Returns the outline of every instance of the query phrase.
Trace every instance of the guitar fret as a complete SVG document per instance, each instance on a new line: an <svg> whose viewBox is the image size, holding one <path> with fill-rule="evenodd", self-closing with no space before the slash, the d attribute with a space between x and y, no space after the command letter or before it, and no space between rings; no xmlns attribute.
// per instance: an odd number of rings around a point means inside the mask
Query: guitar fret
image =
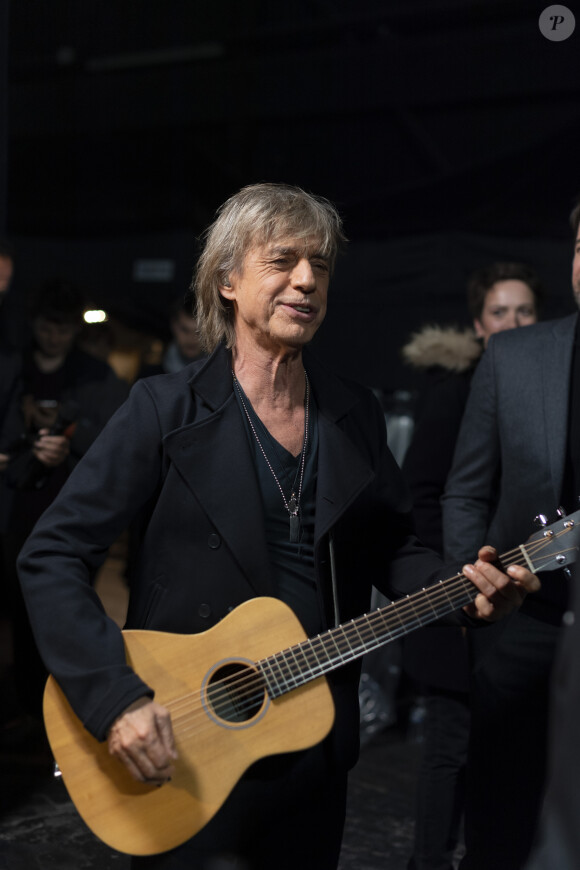
<svg viewBox="0 0 580 870"><path fill-rule="evenodd" d="M372 636L375 637L374 632L371 625L368 614L364 614L359 621L358 619L357 622L362 622L363 620L366 624L367 631L368 630L370 630ZM367 646L369 642L370 641L366 641L364 646Z"/></svg>
<svg viewBox="0 0 580 870"><path fill-rule="evenodd" d="M345 625L341 625L332 630L334 631L336 647L340 650L341 661L345 661L345 654L344 650L346 647L346 654L348 655L352 649L350 642L346 634Z"/></svg>
<svg viewBox="0 0 580 870"><path fill-rule="evenodd" d="M535 569L531 560L528 555L527 551L523 543L519 548L522 554L524 560L529 570L533 573Z"/></svg>
<svg viewBox="0 0 580 870"><path fill-rule="evenodd" d="M317 671L319 676L325 672L322 664L315 648L314 642L320 639L318 638L308 640L308 644L314 656L316 663L316 667L312 668L311 672L314 676L315 671Z"/></svg>
<svg viewBox="0 0 580 870"><path fill-rule="evenodd" d="M303 656L306 670L305 673L314 674L314 669L318 664L318 660L313 647L313 641L309 639L300 645L301 652Z"/></svg>
<svg viewBox="0 0 580 870"><path fill-rule="evenodd" d="M431 598L431 596L427 594L427 591L424 586L421 591L423 594L423 599L427 601L433 612L435 618L439 618L439 614L433 605Z"/></svg>
<svg viewBox="0 0 580 870"><path fill-rule="evenodd" d="M417 593L412 596L407 596L407 601L409 605L413 612L414 618L419 626L423 626L424 624L428 624L433 618L428 618L427 620L423 620L420 614L416 610L414 598Z"/></svg>
<svg viewBox="0 0 580 870"><path fill-rule="evenodd" d="M404 633L405 629L405 625L399 612L399 606L398 608L394 602L389 605L390 615L395 617L399 624L399 628L395 637L399 636L400 634ZM404 603L406 604L409 598L408 594L404 600L403 598Z"/></svg>
<svg viewBox="0 0 580 870"><path fill-rule="evenodd" d="M344 661L344 655L337 641L336 636L336 629L330 632L329 635L330 641L331 639L338 654L339 661Z"/></svg>
<svg viewBox="0 0 580 870"><path fill-rule="evenodd" d="M311 678L306 675L310 672L311 664L302 644L290 648L283 653L288 667L291 679L287 680L290 688L295 688L303 684L307 680Z"/></svg>
<svg viewBox="0 0 580 870"><path fill-rule="evenodd" d="M373 625L371 623L370 618L368 614L364 614L362 618L365 621L367 628L370 632L373 640L368 640L364 643L367 649L380 645L379 641L379 637L376 632ZM377 620L378 612L373 614L373 618Z"/></svg>
<svg viewBox="0 0 580 870"><path fill-rule="evenodd" d="M288 651L293 658L295 667L296 668L295 673L294 679L295 683L295 687L299 685L298 677L304 670L304 665L300 663L297 653L297 651L301 653L301 657L307 664L307 659L305 655L300 647L291 647Z"/></svg>
<svg viewBox="0 0 580 870"><path fill-rule="evenodd" d="M292 672L288 661L283 650L274 656L276 664L282 676L282 682L285 692L294 687L292 684Z"/></svg>
<svg viewBox="0 0 580 870"><path fill-rule="evenodd" d="M448 594L446 586L443 581L439 581L439 586L441 590L444 594L446 598L449 605L453 607L454 606L454 602L450 595ZM462 575L458 573L457 578L459 579Z"/></svg>
<svg viewBox="0 0 580 870"><path fill-rule="evenodd" d="M266 683L268 694L273 698L277 697L284 693L285 690L279 678L276 674L274 669L274 665L277 665L276 656L271 656L258 663L258 666L263 677Z"/></svg>
<svg viewBox="0 0 580 870"><path fill-rule="evenodd" d="M351 620L347 625L355 631L358 637L361 648L364 648L365 644L364 645L364 640L361 635L358 629L357 620ZM350 649L354 652L354 649L352 645L349 640Z"/></svg>
<svg viewBox="0 0 580 870"><path fill-rule="evenodd" d="M371 616L375 619L381 620L381 631L380 635L372 626L373 634L376 640L375 646L379 646L386 642L386 638L393 640L393 632L391 628L388 624L388 614L378 611Z"/></svg>

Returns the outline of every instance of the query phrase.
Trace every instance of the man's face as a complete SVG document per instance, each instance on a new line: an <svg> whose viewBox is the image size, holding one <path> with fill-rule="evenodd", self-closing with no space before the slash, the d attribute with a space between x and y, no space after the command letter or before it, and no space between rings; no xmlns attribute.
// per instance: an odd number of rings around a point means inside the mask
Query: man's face
<svg viewBox="0 0 580 870"><path fill-rule="evenodd" d="M188 316L185 312L180 312L171 320L171 329L176 343L182 356L188 359L194 360L201 355L201 349L196 320L192 316Z"/></svg>
<svg viewBox="0 0 580 870"><path fill-rule="evenodd" d="M537 313L534 295L529 286L521 280L512 279L496 282L486 294L480 318L474 320L475 333L483 339L485 347L491 335L498 332L518 327L529 325L537 322Z"/></svg>
<svg viewBox="0 0 580 870"><path fill-rule="evenodd" d="M13 273L13 260L9 257L0 255L0 303L8 291Z"/></svg>
<svg viewBox="0 0 580 870"><path fill-rule="evenodd" d="M33 322L33 332L36 343L42 354L46 357L53 359L66 356L73 346L76 337L79 331L79 327L74 324L64 324L56 323L46 319L41 316L37 316Z"/></svg>
<svg viewBox="0 0 580 870"><path fill-rule="evenodd" d="M572 266L572 286L577 305L580 307L580 226L575 243L573 263Z"/></svg>
<svg viewBox="0 0 580 870"><path fill-rule="evenodd" d="M222 296L234 302L234 319L237 343L245 341L274 352L288 348L300 348L311 340L325 317L330 270L328 260L321 252L317 240L301 240L290 238L282 238L264 245L257 245L251 248L245 258L241 272L229 276L230 286L221 287Z"/></svg>

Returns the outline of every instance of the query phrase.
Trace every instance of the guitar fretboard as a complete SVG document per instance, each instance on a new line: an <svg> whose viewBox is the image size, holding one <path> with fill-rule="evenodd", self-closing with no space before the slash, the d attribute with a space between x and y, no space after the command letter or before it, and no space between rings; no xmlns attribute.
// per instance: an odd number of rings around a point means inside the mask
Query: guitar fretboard
<svg viewBox="0 0 580 870"><path fill-rule="evenodd" d="M276 698L361 656L418 628L438 620L472 602L480 592L461 572L452 577L425 588L376 610L259 661L256 665L271 698ZM580 510L568 518L533 536L528 542L502 555L499 561L504 568L514 565L524 565L533 572L553 569L575 561L579 545L578 540Z"/></svg>
<svg viewBox="0 0 580 870"><path fill-rule="evenodd" d="M447 615L473 601L479 590L461 573L453 577L418 591L404 598L350 621L308 640L261 660L257 664L264 679L271 698L276 698L312 680L361 657L366 653Z"/></svg>

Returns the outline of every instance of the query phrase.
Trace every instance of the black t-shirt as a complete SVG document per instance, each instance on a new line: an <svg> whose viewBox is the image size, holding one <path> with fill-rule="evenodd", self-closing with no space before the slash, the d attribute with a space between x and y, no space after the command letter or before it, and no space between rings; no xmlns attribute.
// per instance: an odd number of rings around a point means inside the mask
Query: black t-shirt
<svg viewBox="0 0 580 870"><path fill-rule="evenodd" d="M297 616L310 637L322 631L322 622L317 594L314 561L314 531L318 449L317 411L312 393L310 395L309 430L300 501L300 525L299 542L290 542L290 525L289 514L278 485L253 432L236 388L235 393L245 426L253 456L264 508L266 538L276 596L289 605ZM262 446L282 488L288 503L293 492L298 493L301 456L295 457L270 435L244 394L244 402Z"/></svg>

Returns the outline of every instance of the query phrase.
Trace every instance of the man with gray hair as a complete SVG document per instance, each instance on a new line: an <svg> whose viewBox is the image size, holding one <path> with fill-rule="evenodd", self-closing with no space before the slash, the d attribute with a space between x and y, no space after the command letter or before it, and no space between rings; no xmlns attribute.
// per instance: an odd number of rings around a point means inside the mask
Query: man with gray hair
<svg viewBox="0 0 580 870"><path fill-rule="evenodd" d="M138 824L132 867L151 870L211 867L217 859L255 870L334 870L337 865L345 812L347 773L358 757L358 663L351 659L324 682L307 683L324 694L325 703L311 710L305 685L279 699L278 693L296 664L294 617L300 640L366 612L373 582L393 598L442 575L441 561L414 538L409 527L409 500L396 463L387 449L383 414L371 391L336 378L304 350L325 317L329 279L343 235L339 216L331 203L289 185L259 184L244 188L224 203L206 236L195 279L196 317L207 357L178 372L141 380L35 529L18 564L40 651L82 724L99 741L107 741L120 791L157 804ZM183 690L167 705L152 696L176 680L177 660L152 686L127 661L119 629L104 614L89 585L110 544L131 521L137 523L140 544L126 627L152 630L166 638L203 633L214 653L191 697ZM511 611L538 582L527 569L513 566L506 575L491 564L496 552L486 547L464 573L474 585L466 612L475 618L493 619ZM253 654L227 654L237 633L253 648L265 638L288 653L283 666ZM205 817L199 833L170 849L164 833L177 822L186 831L192 802ZM202 788L188 748L216 772ZM287 727L266 728L292 702L300 706ZM227 750L202 742L208 732L230 740ZM213 793L220 778L230 782L219 805ZM117 811L111 825L135 829L134 816L120 823ZM183 655L190 669L200 668L199 654ZM226 778L237 764L241 778L235 785ZM317 647L308 648L315 669Z"/></svg>

